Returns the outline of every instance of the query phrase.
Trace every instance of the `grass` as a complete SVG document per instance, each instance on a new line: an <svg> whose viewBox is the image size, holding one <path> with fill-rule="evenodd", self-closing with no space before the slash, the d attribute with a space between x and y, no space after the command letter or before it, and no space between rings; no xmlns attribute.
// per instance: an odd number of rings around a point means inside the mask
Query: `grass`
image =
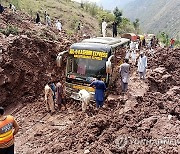
<svg viewBox="0 0 180 154"><path fill-rule="evenodd" d="M13 25L8 25L6 29L0 29L0 32L7 36L11 35L9 34L18 35L19 32L17 27L11 26Z"/></svg>

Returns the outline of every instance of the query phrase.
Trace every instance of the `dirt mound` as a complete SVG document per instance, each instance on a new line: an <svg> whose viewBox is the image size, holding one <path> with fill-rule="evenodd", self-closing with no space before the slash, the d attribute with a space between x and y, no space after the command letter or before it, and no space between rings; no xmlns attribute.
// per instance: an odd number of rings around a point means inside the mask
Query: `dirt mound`
<svg viewBox="0 0 180 154"><path fill-rule="evenodd" d="M47 27L44 25L38 25L34 24L31 17L19 11L13 14L9 9L5 9L7 10L1 14L0 19L2 21L0 24L0 49L2 49L1 57L0 74L0 105L7 105L10 103L27 102L31 102L35 99L39 97L39 95L43 93L42 91L45 84L50 80L56 80L61 78L64 73L65 67L60 69L56 67L56 57L58 53L67 50L72 43L82 39L81 37L73 35L71 36L67 35L63 30L60 34L54 27Z"/></svg>
<svg viewBox="0 0 180 154"><path fill-rule="evenodd" d="M179 119L180 109L179 105L180 95L179 96L180 88L178 84L179 80L179 76L176 75L179 71L179 54L175 54L180 50L169 50L169 51L161 49L161 52L157 52L156 57L149 60L149 64L153 68L148 77L149 91L143 96L138 96L133 99L132 98L124 103L120 100L116 99L106 102L106 106L104 109L94 112L94 116L86 116L83 114L76 114L73 124L63 131L58 133L56 131L56 142L51 149L42 150L43 153L55 153L59 152L64 153L101 153L99 154L115 153L178 153L179 137ZM128 104L135 104L130 107L128 107ZM169 52L168 56L164 53ZM119 106L116 105L120 102Z"/></svg>
<svg viewBox="0 0 180 154"><path fill-rule="evenodd" d="M41 94L42 94L43 86L52 78L56 79L57 78L61 78L62 74L62 70L57 68L55 62L57 53L65 50L67 45L63 46L61 43L46 41L48 40L43 40L36 38L30 38L21 36L14 39L12 43L7 47L7 50L3 50L3 61L1 64L1 72L0 79L1 93L0 91L1 104L5 104L21 102L31 102Z"/></svg>

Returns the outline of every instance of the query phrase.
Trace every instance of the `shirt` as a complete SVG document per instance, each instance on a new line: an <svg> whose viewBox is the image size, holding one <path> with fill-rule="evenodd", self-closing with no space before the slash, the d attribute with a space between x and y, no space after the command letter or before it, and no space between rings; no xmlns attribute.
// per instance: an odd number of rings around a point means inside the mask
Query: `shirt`
<svg viewBox="0 0 180 154"><path fill-rule="evenodd" d="M124 83L128 83L129 78L129 74L130 66L128 63L124 63L120 65L120 70L119 71L121 78L123 82Z"/></svg>
<svg viewBox="0 0 180 154"><path fill-rule="evenodd" d="M104 93L106 89L106 86L104 82L99 80L95 80L97 81L93 81L90 86L95 86L96 87L95 94L95 100L98 101L104 101Z"/></svg>
<svg viewBox="0 0 180 154"><path fill-rule="evenodd" d="M56 23L56 27L60 32L62 29L62 24L59 22Z"/></svg>
<svg viewBox="0 0 180 154"><path fill-rule="evenodd" d="M139 57L138 64L138 72L144 72L147 66L147 57L145 56L141 57Z"/></svg>
<svg viewBox="0 0 180 154"><path fill-rule="evenodd" d="M102 31L106 30L107 24L105 21L103 22L102 23Z"/></svg>

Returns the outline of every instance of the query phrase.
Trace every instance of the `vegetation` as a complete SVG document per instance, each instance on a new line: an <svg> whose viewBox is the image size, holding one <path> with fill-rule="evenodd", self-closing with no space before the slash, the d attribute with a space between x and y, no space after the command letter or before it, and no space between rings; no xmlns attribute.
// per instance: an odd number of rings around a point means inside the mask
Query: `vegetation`
<svg viewBox="0 0 180 154"><path fill-rule="evenodd" d="M8 5L8 3L11 3L15 5L17 9L26 12L31 15L35 20L36 16L36 12L39 12L41 18L41 22L44 22L44 15L45 9L49 15L50 14L51 19L53 20L52 23L56 23L55 22L56 19L60 19L61 22L63 26L63 28L67 30L69 34L76 33L78 24L81 23L86 27L91 27L87 31L90 33L94 32L95 35L99 35L100 32L102 19L106 19L105 20L108 24L108 28L112 28L112 24L115 20L118 24L118 33L122 34L123 33L131 32L135 32L135 28L128 18L122 17L123 14L121 10L117 7L114 9L113 13L107 10L105 10L101 7L97 6L96 3L92 3L85 1L84 3L83 0L82 0L81 4L79 4L70 0L45 0L47 1L41 0L36 1L32 0L5 0L4 4ZM110 34L110 29L109 32Z"/></svg>
<svg viewBox="0 0 180 154"><path fill-rule="evenodd" d="M135 22L134 20L133 25L137 34L140 32L140 25L139 21L141 21L139 19L135 19Z"/></svg>
<svg viewBox="0 0 180 154"><path fill-rule="evenodd" d="M167 46L170 46L170 41L171 39L168 34L164 32L160 32L157 36L158 37L160 42L162 42L165 46L169 47ZM175 47L180 47L180 41L179 37L175 38L172 39L175 39Z"/></svg>
<svg viewBox="0 0 180 154"><path fill-rule="evenodd" d="M118 25L122 22L122 11L119 10L118 7L116 7L113 12L115 17L115 21L116 21Z"/></svg>
<svg viewBox="0 0 180 154"><path fill-rule="evenodd" d="M11 26L13 25L8 25L6 29L0 29L0 32L7 36L11 35L9 34L18 35L19 32L17 27Z"/></svg>
<svg viewBox="0 0 180 154"><path fill-rule="evenodd" d="M85 2L81 2L81 9L82 9L88 12L93 16L97 18L99 22L99 26L104 18L107 23L108 23L108 27L111 28L114 21L116 21L118 25L118 33L122 34L123 33L135 32L135 27L133 27L133 25L130 21L130 20L121 16L123 15L122 10L120 10L117 6L114 10L112 14L110 11L105 10L104 9L98 6L94 3ZM139 33L139 20L136 25L137 25L136 29Z"/></svg>

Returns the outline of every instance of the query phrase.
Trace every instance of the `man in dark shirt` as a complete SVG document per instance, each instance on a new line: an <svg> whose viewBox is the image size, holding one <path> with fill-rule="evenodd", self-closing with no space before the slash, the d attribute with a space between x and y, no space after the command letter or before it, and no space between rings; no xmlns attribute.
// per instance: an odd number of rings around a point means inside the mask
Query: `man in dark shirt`
<svg viewBox="0 0 180 154"><path fill-rule="evenodd" d="M113 27L113 37L117 37L117 22L115 20L112 25Z"/></svg>
<svg viewBox="0 0 180 154"><path fill-rule="evenodd" d="M0 3L0 14L2 14L4 10L4 8Z"/></svg>
<svg viewBox="0 0 180 154"><path fill-rule="evenodd" d="M97 80L92 82L90 86L94 86L95 88L95 93L96 107L99 108L103 106L104 100L104 93L106 89L106 86L104 82L102 80L101 82L101 77L100 74L97 78Z"/></svg>

